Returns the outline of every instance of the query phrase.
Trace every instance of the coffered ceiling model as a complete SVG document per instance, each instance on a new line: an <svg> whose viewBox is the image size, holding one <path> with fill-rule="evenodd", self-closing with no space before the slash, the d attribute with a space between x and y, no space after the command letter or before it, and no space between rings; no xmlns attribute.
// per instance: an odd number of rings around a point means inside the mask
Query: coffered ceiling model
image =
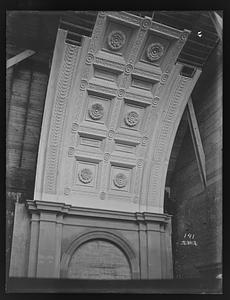
<svg viewBox="0 0 230 300"><path fill-rule="evenodd" d="M197 69L193 78L186 77L180 74L183 65L176 62L189 34L188 30L182 31L154 22L148 17L143 18L124 12L99 12L91 39L84 36L81 47L66 42L67 31L59 29L56 42L46 100L38 159L34 200L59 202L76 206L132 212L142 212L163 213L163 206L165 181L171 149L178 126L189 97L201 71Z"/></svg>
<svg viewBox="0 0 230 300"><path fill-rule="evenodd" d="M10 276L46 278L105 279L160 279L173 277L173 271L171 237L171 216L164 213L164 197L165 181L171 150L179 123L190 95L202 70L194 68L193 76L185 76L184 65L176 61L190 33L186 30L182 31L154 22L148 17L144 18L124 12L99 12L91 37L83 37L81 47L70 42L68 30L58 29L47 91L37 163L34 199L26 201L27 230L22 231L23 239L19 233L21 229L20 217L15 218L11 257Z"/></svg>

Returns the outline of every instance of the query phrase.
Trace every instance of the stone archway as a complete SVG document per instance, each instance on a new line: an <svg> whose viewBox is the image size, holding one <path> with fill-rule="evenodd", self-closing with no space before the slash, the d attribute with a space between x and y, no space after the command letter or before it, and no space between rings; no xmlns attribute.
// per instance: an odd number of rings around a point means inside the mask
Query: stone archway
<svg viewBox="0 0 230 300"><path fill-rule="evenodd" d="M67 38L68 32L62 29L58 30L43 120L37 166L34 198L44 203L60 203L83 209L82 214L87 217L87 210L97 212L110 211L109 215L115 217L121 212L125 222L130 223L129 214L134 214L136 235L135 246L141 252L137 256L140 261L141 278L171 278L171 240L170 217L163 212L165 181L171 149L178 125L191 92L202 70L197 69L192 79L182 72L183 64L177 62L177 58L189 35L189 31L183 31L153 22L149 17L142 18L125 12L99 12L91 37L82 39L81 46L70 44ZM109 235L107 239L123 251L130 262L129 247L124 246L118 236L114 242ZM67 277L69 262L77 248L75 244L70 254L65 254L64 277ZM108 224L101 224L100 218L92 216L89 227L106 228ZM47 245L40 242L39 250L47 255ZM75 226L79 226L79 216L73 210ZM131 264L132 276L139 269ZM122 231L123 221L119 221L118 231ZM40 269L43 276L43 260ZM45 274L51 274L48 267ZM110 222L109 228L115 228ZM93 234L92 239L98 238ZM66 219L71 215L67 213Z"/></svg>
<svg viewBox="0 0 230 300"><path fill-rule="evenodd" d="M128 242L116 234L112 232L98 230L96 231L92 231L81 234L74 239L67 250L63 255L61 262L61 277L67 278L90 279L136 279L138 276L138 266L134 252Z"/></svg>

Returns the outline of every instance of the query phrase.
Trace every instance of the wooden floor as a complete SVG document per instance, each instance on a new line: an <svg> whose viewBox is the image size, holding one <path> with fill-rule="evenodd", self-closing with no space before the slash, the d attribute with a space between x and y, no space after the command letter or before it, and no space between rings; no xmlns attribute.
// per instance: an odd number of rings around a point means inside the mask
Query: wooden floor
<svg viewBox="0 0 230 300"><path fill-rule="evenodd" d="M164 280L86 280L64 279L39 279L17 278L10 278L7 283L7 293L122 293L155 294L222 294L222 283L220 279L212 279L208 280L198 279L186 279Z"/></svg>

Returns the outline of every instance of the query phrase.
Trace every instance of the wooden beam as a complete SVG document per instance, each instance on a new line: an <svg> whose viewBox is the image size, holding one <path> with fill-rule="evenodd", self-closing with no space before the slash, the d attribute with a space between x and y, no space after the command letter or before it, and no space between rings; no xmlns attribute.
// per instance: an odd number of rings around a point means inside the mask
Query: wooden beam
<svg viewBox="0 0 230 300"><path fill-rule="evenodd" d="M201 139L198 125L191 97L190 97L188 101L187 108L188 122L192 138L194 148L197 162L201 179L205 189L207 184L206 179L206 177L205 156Z"/></svg>
<svg viewBox="0 0 230 300"><path fill-rule="evenodd" d="M35 51L28 49L11 58L7 60L6 69L7 69L12 66L29 57L35 54Z"/></svg>
<svg viewBox="0 0 230 300"><path fill-rule="evenodd" d="M209 12L211 18L216 30L221 41L222 43L222 35L223 25L223 21L221 17L221 16L214 11L213 12Z"/></svg>

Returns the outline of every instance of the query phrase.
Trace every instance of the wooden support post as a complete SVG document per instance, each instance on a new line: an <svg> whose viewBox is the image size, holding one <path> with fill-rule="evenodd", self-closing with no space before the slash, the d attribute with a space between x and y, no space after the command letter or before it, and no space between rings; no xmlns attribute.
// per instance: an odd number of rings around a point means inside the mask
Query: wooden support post
<svg viewBox="0 0 230 300"><path fill-rule="evenodd" d="M206 186L206 175L205 160L205 156L203 148L199 130L192 101L192 100L191 96L188 101L187 107L188 117L188 121L191 134L195 152L196 157L200 175L200 176L205 189Z"/></svg>
<svg viewBox="0 0 230 300"><path fill-rule="evenodd" d="M6 69L7 69L21 61L35 54L35 51L28 49L11 58L7 60Z"/></svg>
<svg viewBox="0 0 230 300"><path fill-rule="evenodd" d="M223 22L222 18L214 11L209 13L215 27L219 37L222 43L222 36Z"/></svg>

